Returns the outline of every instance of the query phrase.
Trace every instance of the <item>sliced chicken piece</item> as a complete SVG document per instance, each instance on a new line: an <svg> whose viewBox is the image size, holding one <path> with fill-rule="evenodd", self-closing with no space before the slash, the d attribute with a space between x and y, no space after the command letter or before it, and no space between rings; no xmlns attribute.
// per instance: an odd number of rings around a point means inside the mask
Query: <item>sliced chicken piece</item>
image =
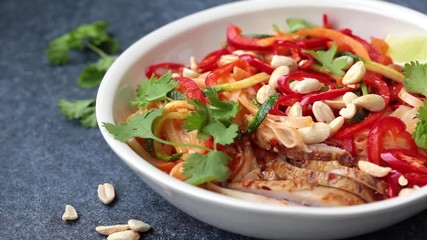
<svg viewBox="0 0 427 240"><path fill-rule="evenodd" d="M315 144L307 145L309 150L308 152L301 148L297 147L291 148L286 148L279 145L279 153L283 155L288 158L296 160L310 160L331 161L336 160L342 165L351 167L356 166L356 161L354 157L347 151L343 149L333 146L322 143L319 144Z"/></svg>
<svg viewBox="0 0 427 240"><path fill-rule="evenodd" d="M236 182L227 185L228 188L265 196L267 197L293 202L299 205L314 206L345 206L356 205L365 203L365 201L357 196L348 192L339 189L321 186L317 186L301 179L299 181L291 180L269 181Z"/></svg>
<svg viewBox="0 0 427 240"><path fill-rule="evenodd" d="M356 168L353 168L340 165L338 161L332 161L324 162L326 161L304 160L298 160L296 161L291 161L291 165L292 164L300 168L319 171L326 171L337 175L344 176L348 177L365 185L376 191L376 192L384 195L387 187L387 182L363 172Z"/></svg>
<svg viewBox="0 0 427 240"><path fill-rule="evenodd" d="M365 185L358 182L350 178L332 173L328 172L299 168L288 163L282 160L277 160L273 161L267 170L275 172L279 177L285 180L299 181L299 179L303 179L313 184L323 186L335 188L346 191L358 196L363 199L367 202L372 202L376 200L375 196L375 192L370 188Z"/></svg>
<svg viewBox="0 0 427 240"><path fill-rule="evenodd" d="M259 179L261 176L257 177L257 173L260 173L260 167L254 154L253 147L252 149L251 143L248 138L243 138L239 144L227 146L222 150L228 155L231 156L236 163L234 168L231 169L229 180L233 182L238 181Z"/></svg>
<svg viewBox="0 0 427 240"><path fill-rule="evenodd" d="M248 201L264 203L282 205L289 205L288 201L283 200L279 200L272 198L266 197L261 195L250 193L234 190L221 187L212 183L207 183L206 186L207 189L224 195L244 200L248 200Z"/></svg>

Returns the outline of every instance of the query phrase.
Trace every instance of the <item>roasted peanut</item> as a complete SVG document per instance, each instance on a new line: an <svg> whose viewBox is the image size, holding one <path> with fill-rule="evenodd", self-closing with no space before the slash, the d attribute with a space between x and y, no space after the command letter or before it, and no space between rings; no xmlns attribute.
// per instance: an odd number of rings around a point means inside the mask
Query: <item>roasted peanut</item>
<svg viewBox="0 0 427 240"><path fill-rule="evenodd" d="M276 93L276 89L269 85L263 85L258 91L256 95L256 99L259 103L263 104L267 99L269 97L275 93Z"/></svg>
<svg viewBox="0 0 427 240"><path fill-rule="evenodd" d="M378 177L383 177L387 175L392 169L389 167L383 167L367 161L362 161L362 160L358 162L358 166L360 170L371 175L371 176Z"/></svg>
<svg viewBox="0 0 427 240"><path fill-rule="evenodd" d="M348 103L345 108L342 108L339 112L340 115L346 119L351 119L356 114L357 108L356 110L356 105L352 103Z"/></svg>
<svg viewBox="0 0 427 240"><path fill-rule="evenodd" d="M108 183L103 183L105 184L100 184L98 187L98 198L101 199L99 200L105 204L109 204L114 201L115 196L115 192L114 187L112 184Z"/></svg>
<svg viewBox="0 0 427 240"><path fill-rule="evenodd" d="M346 70L350 68L353 64L354 63L354 59L352 57L348 56L341 56L339 57L334 59L333 61L335 62L341 60L339 59L344 59L346 60L346 64L344 68L342 69Z"/></svg>
<svg viewBox="0 0 427 240"><path fill-rule="evenodd" d="M368 94L359 97L353 100L352 103L359 107L362 107L370 111L375 112L382 111L385 107L385 100L380 95L374 94Z"/></svg>
<svg viewBox="0 0 427 240"><path fill-rule="evenodd" d="M352 92L348 92L344 94L342 98L342 99L345 104L349 104L350 103L354 100L358 98L358 94L357 96L356 94Z"/></svg>
<svg viewBox="0 0 427 240"><path fill-rule="evenodd" d="M128 221L128 225L131 230L139 232L146 232L150 230L151 228L152 227L148 224L140 220L136 220L132 219Z"/></svg>
<svg viewBox="0 0 427 240"><path fill-rule="evenodd" d="M182 72L183 77L194 78L198 77L200 74L193 70L188 68L183 68L183 74Z"/></svg>
<svg viewBox="0 0 427 240"><path fill-rule="evenodd" d="M366 68L363 62L362 61L358 61L349 68L345 74L342 80L342 83L346 85L352 84L356 84L360 82L364 76L366 72Z"/></svg>
<svg viewBox="0 0 427 240"><path fill-rule="evenodd" d="M344 124L345 120L344 117L340 116L336 118L329 123L329 125L331 129L331 135L335 134Z"/></svg>
<svg viewBox="0 0 427 240"><path fill-rule="evenodd" d="M321 89L323 85L316 79L312 78L304 78L303 80L299 81L294 81L296 82L292 89L295 92L304 94L311 93L317 91Z"/></svg>
<svg viewBox="0 0 427 240"><path fill-rule="evenodd" d="M95 230L99 233L105 235L110 235L117 232L121 232L124 231L129 230L129 225L127 224L120 224L120 225L102 226L97 226Z"/></svg>
<svg viewBox="0 0 427 240"><path fill-rule="evenodd" d="M302 137L304 142L304 143L309 144L319 143L324 141L329 138L329 137L331 133L331 129L329 125L325 123L321 122L317 122L312 125L313 126L303 128L299 128L298 131Z"/></svg>
<svg viewBox="0 0 427 240"><path fill-rule="evenodd" d="M282 76L287 75L289 74L290 70L288 66L279 66L273 71L270 77L269 82L268 84L274 88L276 88L278 87L277 84L278 79Z"/></svg>
<svg viewBox="0 0 427 240"><path fill-rule="evenodd" d="M65 210L65 211L62 216L62 220L64 221L75 220L78 218L78 215L74 207L70 205L66 205Z"/></svg>
<svg viewBox="0 0 427 240"><path fill-rule="evenodd" d="M117 232L112 234L107 237L107 240L139 240L140 238L140 237L139 233L131 230L127 230L125 231Z"/></svg>
<svg viewBox="0 0 427 240"><path fill-rule="evenodd" d="M287 115L291 117L302 117L302 108L300 104L298 103L300 102L297 102L295 103L290 107L288 109Z"/></svg>
<svg viewBox="0 0 427 240"><path fill-rule="evenodd" d="M297 70L297 63L293 58L286 56L277 55L273 55L270 64L273 68L277 68L281 66L287 66L290 70L291 72Z"/></svg>
<svg viewBox="0 0 427 240"><path fill-rule="evenodd" d="M335 117L330 107L326 104L321 101L317 101L313 103L312 107L312 111L314 116L318 122L321 122L330 123L333 119L334 121Z"/></svg>

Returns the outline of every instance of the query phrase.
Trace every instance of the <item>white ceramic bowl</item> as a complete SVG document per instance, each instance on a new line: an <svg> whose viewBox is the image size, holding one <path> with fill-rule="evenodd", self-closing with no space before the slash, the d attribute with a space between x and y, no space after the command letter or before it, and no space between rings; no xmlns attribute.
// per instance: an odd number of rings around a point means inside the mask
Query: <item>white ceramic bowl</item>
<svg viewBox="0 0 427 240"><path fill-rule="evenodd" d="M173 22L147 35L132 45L120 56L107 73L99 89L96 105L98 122L104 138L117 155L155 191L178 208L197 219L222 229L244 235L262 238L277 239L338 238L354 236L369 232L394 224L419 212L427 207L427 187L407 196L358 206L331 208L284 207L244 201L224 196L198 188L172 178L151 165L135 153L125 144L115 140L102 126L103 122L120 122L134 110L128 104L134 97L135 88L139 81L144 78L144 70L146 66L164 61L174 61L188 63L190 56L202 57L212 50L217 49L225 38L226 23L233 23L241 27L245 32L262 33L272 31L272 24L285 25L285 18L298 17L320 25L322 14L327 12L332 23L339 28L347 27L353 29L355 33L365 38L372 36L383 37L389 33L427 32L427 16L406 8L385 2L369 0L288 0L284 1L272 0L241 1L205 10Z"/></svg>

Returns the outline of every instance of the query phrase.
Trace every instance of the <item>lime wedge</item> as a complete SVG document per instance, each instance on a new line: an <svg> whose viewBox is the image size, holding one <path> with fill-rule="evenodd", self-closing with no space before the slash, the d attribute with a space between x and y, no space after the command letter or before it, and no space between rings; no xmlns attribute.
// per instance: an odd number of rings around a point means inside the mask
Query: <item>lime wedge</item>
<svg viewBox="0 0 427 240"><path fill-rule="evenodd" d="M393 60L396 64L402 65L411 61L418 61L421 63L427 63L427 35L412 35L407 36L401 35L388 35L385 39L389 46L388 54Z"/></svg>

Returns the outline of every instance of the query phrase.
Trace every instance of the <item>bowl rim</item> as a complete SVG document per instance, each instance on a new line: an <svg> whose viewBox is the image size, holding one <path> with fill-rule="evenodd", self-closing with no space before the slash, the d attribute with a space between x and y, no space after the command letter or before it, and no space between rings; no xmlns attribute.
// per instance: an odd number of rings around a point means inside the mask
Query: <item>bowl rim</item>
<svg viewBox="0 0 427 240"><path fill-rule="evenodd" d="M279 206L270 204L251 202L230 197L196 187L171 177L144 160L126 144L118 141L102 126L104 122L114 122L113 107L114 97L120 84L121 79L129 69L140 57L141 53L153 46L151 39L165 38L163 36L172 36L179 33L183 26L194 27L238 13L256 11L261 8L257 2L263 1L262 9L282 7L302 7L307 6L314 7L337 7L365 11L378 14L380 10L374 10L379 8L389 16L411 15L411 19L405 19L414 25L421 26L422 22L427 23L427 16L415 10L392 3L375 0L361 0L357 1L347 0L325 0L321 1L311 0L290 0L284 1L270 0L248 0L228 3L197 12L171 22L142 37L125 50L112 65L104 77L98 90L96 101L96 114L99 128L106 142L121 159L135 171L141 173L164 186L180 192L190 197L195 198L215 204L223 204L246 211L251 211L259 213L266 213L276 215L290 214L302 216L321 216L325 217L334 216L361 215L384 211L421 201L427 197L427 188L422 188L409 195L355 206L335 207L329 207ZM392 15L395 13L400 15Z"/></svg>

